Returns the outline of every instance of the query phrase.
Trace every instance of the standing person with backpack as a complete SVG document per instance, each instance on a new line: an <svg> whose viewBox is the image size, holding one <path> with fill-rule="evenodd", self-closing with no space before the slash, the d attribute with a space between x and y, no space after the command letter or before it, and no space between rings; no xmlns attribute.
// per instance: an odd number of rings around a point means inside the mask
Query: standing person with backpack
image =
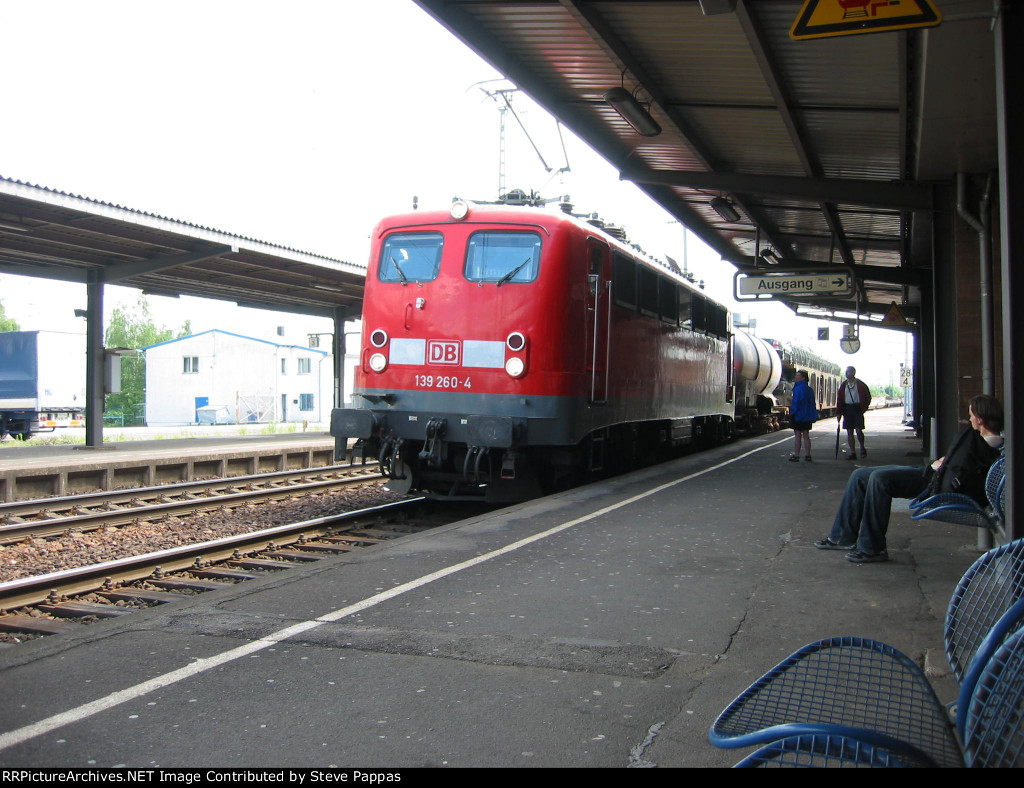
<svg viewBox="0 0 1024 788"><path fill-rule="evenodd" d="M846 559L854 563L887 562L886 537L893 498L914 498L930 488L934 493L952 491L970 495L985 504L984 481L989 468L996 458L1002 445L1003 407L995 397L982 394L971 399L969 408L970 425L961 430L954 439L946 455L927 466L888 466L859 468L851 474L829 535L814 544L821 550L847 550Z"/></svg>
<svg viewBox="0 0 1024 788"><path fill-rule="evenodd" d="M792 425L795 435L795 442L794 453L789 457L789 462L799 462L802 442L805 446L805 461L812 462L811 452L810 431L819 414L815 406L815 394L809 385L807 372L802 370L795 373L795 382L792 394L792 400L790 408Z"/></svg>
<svg viewBox="0 0 1024 788"><path fill-rule="evenodd" d="M845 370L846 381L840 385L837 397L836 407L837 419L843 419L843 427L847 430L849 453L846 459L851 461L856 459L855 432L860 445L860 458L866 458L865 438L864 434L865 422L865 414L869 407L871 399L871 394L866 384L855 376L857 371L852 365Z"/></svg>

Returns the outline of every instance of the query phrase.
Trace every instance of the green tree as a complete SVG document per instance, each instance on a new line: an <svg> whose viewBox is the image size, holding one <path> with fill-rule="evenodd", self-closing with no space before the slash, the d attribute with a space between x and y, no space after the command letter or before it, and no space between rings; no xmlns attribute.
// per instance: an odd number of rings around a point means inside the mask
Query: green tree
<svg viewBox="0 0 1024 788"><path fill-rule="evenodd" d="M20 327L16 320L7 316L2 302L0 302L0 332L20 331Z"/></svg>
<svg viewBox="0 0 1024 788"><path fill-rule="evenodd" d="M171 339L173 335L169 328L156 326L152 318L146 297L140 294L135 304L127 308L118 306L114 310L105 333L105 347L110 348L124 348L136 350ZM125 424L142 423L145 399L145 360L142 352L123 355L121 359L121 393L106 396L105 408L108 413L121 412ZM190 321L186 321L177 337L187 336L190 332Z"/></svg>

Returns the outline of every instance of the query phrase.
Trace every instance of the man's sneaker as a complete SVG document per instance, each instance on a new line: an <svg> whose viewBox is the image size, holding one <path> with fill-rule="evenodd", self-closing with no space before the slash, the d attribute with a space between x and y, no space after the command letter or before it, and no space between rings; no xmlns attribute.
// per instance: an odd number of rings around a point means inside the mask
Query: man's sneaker
<svg viewBox="0 0 1024 788"><path fill-rule="evenodd" d="M866 449L862 448L861 447L860 453L860 457L862 458L866 458L867 454Z"/></svg>
<svg viewBox="0 0 1024 788"><path fill-rule="evenodd" d="M858 549L854 549L846 555L846 560L855 563L862 563L885 562L889 560L887 551L883 550L877 553L871 554Z"/></svg>
<svg viewBox="0 0 1024 788"><path fill-rule="evenodd" d="M814 546L819 549L828 550L839 550L850 551L855 549L855 544L841 544L832 540L828 537L826 537L815 542L814 541Z"/></svg>

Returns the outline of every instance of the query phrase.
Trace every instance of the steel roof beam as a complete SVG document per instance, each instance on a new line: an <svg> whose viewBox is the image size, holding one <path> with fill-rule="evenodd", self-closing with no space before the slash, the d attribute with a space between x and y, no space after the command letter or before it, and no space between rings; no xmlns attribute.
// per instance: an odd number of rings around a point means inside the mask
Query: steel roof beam
<svg viewBox="0 0 1024 788"><path fill-rule="evenodd" d="M817 178L790 176L749 175L692 171L628 168L621 172L621 179L646 184L658 184L688 188L750 193L785 198L803 199L847 205L854 205L903 211L932 211L932 190L930 185L918 183L838 178Z"/></svg>
<svg viewBox="0 0 1024 788"><path fill-rule="evenodd" d="M817 160L812 160L804 133L791 109L790 97L783 86L775 60L768 50L761 27L751 15L745 0L740 0L736 9L737 18L768 88L775 102L776 108L789 135L796 153L807 175L815 177L821 176L822 170ZM838 247L842 258L848 264L853 262L853 254L836 210L826 201L820 201L820 208Z"/></svg>
<svg viewBox="0 0 1024 788"><path fill-rule="evenodd" d="M10 258L0 253L0 273L37 278L52 279L77 283L86 283L88 268L76 268L68 266L50 265L29 265L20 260Z"/></svg>
<svg viewBox="0 0 1024 788"><path fill-rule="evenodd" d="M234 245L221 245L214 247L193 251L189 253L178 255L166 255L136 262L111 264L103 268L100 278L103 283L112 283L135 276L143 275L225 255L238 252L238 247Z"/></svg>

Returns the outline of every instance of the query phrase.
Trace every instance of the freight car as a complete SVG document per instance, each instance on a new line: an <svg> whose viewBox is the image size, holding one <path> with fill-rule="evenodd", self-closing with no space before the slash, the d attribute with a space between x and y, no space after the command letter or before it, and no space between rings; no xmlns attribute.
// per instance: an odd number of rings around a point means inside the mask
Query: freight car
<svg viewBox="0 0 1024 788"><path fill-rule="evenodd" d="M809 384L815 394L820 420L836 416L835 405L839 389L843 379L839 365L825 359L806 349L772 339L765 339L777 351L782 361L782 375L773 395L779 407L787 410L792 398L792 392L797 369L807 371ZM788 425L788 416L784 423Z"/></svg>
<svg viewBox="0 0 1024 788"><path fill-rule="evenodd" d="M415 212L383 219L373 231L363 310L363 334L351 408L333 410L331 428L339 461L345 458L349 439L358 439L354 451L379 458L391 489L420 491L452 499L521 500L562 486L593 472L615 470L655 459L682 445L711 445L732 437L738 388L745 406L772 393L781 376L781 364L773 348L753 337L735 364L727 310L691 285L688 279L576 216L533 208L475 204L457 200L448 212Z"/></svg>

